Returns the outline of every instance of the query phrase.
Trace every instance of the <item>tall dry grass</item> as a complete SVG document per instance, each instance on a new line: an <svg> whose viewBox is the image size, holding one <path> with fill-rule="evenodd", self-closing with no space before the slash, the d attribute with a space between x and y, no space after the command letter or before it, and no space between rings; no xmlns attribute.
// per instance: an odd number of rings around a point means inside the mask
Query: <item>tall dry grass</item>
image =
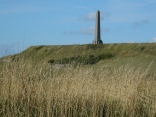
<svg viewBox="0 0 156 117"><path fill-rule="evenodd" d="M134 68L129 65L124 65L118 68L113 68L109 69L101 67L96 68L88 66L67 67L57 68L50 68L46 63L42 63L34 64L34 62L22 60L19 62L6 63L3 67L4 70L0 71L0 75L3 79L0 80L0 116L9 117L75 117L139 117L152 117L156 116L156 85L155 76L147 77L146 71L142 71L138 69Z"/></svg>

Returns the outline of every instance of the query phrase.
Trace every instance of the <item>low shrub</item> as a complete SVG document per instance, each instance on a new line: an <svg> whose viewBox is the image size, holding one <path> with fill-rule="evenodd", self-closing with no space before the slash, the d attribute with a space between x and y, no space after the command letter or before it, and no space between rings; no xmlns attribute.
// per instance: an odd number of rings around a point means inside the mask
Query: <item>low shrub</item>
<svg viewBox="0 0 156 117"><path fill-rule="evenodd" d="M104 53L97 56L99 57L99 58L103 60L106 59L108 59L114 57L114 54L110 53Z"/></svg>
<svg viewBox="0 0 156 117"><path fill-rule="evenodd" d="M49 63L54 63L56 61L52 59L47 62Z"/></svg>
<svg viewBox="0 0 156 117"><path fill-rule="evenodd" d="M110 53L104 53L102 54L101 54L97 56L92 55L84 56L79 56L67 58L65 58L58 60L49 60L48 63L52 63L63 64L69 64L73 62L75 63L88 64L95 64L101 60L108 59L114 57L114 55Z"/></svg>

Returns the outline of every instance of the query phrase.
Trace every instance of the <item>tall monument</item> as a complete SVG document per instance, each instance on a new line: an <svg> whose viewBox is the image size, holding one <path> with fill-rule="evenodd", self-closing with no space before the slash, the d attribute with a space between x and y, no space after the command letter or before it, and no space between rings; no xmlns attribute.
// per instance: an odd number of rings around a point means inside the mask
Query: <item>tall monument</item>
<svg viewBox="0 0 156 117"><path fill-rule="evenodd" d="M101 40L100 27L100 13L99 9L96 13L96 18L95 31L95 37L92 43L95 44L103 44L103 41Z"/></svg>

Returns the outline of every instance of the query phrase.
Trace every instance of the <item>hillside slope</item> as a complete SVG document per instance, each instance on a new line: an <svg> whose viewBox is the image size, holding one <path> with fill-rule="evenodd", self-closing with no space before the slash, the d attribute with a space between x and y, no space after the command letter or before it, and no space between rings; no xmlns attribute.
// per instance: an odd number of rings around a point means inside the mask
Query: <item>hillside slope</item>
<svg viewBox="0 0 156 117"><path fill-rule="evenodd" d="M32 46L27 49L19 54L15 55L12 56L12 60L20 56L19 55L25 58L26 59L33 59L36 61L48 60L52 59L56 60L64 58L68 58L78 56L83 56L83 57L91 55L97 56L101 54L105 54L108 53L113 55L113 56L118 58L118 57L122 58L125 57L144 56L155 56L156 54L156 43L138 43L126 44L122 43L124 44L111 44L95 45L89 44L91 45L70 45L52 46Z"/></svg>
<svg viewBox="0 0 156 117"><path fill-rule="evenodd" d="M148 68L149 68L149 64L150 66L149 73L155 73L156 67L155 69L156 63L156 43L132 43L128 44L122 43L124 44L110 44L94 45L90 44L86 45L70 45L50 46L32 46L20 53L15 55L5 56L7 57L0 58L0 70L1 70L4 63L10 61L28 60L35 64L39 62L40 63L45 62L43 63L48 63L49 60L55 60L53 61L62 60L60 61L70 59L74 57L82 57L83 59L94 56L97 59L93 59L97 62L93 62L92 61L89 63L97 63L92 67L99 66L103 66L107 68L108 70L109 66L114 69L114 66L118 68L123 65L130 64L128 65L134 66L140 68L144 70ZM104 58L97 61L98 57L102 57Z"/></svg>
<svg viewBox="0 0 156 117"><path fill-rule="evenodd" d="M32 46L28 48L22 52L18 54L14 55L8 56L1 58L1 62L2 60L4 61L8 59L13 60L17 59L20 57L30 60L29 59L36 61L36 62L46 60L46 61L51 59L56 60L58 60L64 58L69 58L79 56L86 57L91 55L96 56L104 54L109 54L113 55L114 58L123 58L127 57L144 56L142 57L149 56L153 56L153 58L156 54L156 43L132 43L126 44L128 43L124 43L120 44L103 44L95 45L91 44L85 45L69 45L51 46L44 46L46 45L40 46Z"/></svg>

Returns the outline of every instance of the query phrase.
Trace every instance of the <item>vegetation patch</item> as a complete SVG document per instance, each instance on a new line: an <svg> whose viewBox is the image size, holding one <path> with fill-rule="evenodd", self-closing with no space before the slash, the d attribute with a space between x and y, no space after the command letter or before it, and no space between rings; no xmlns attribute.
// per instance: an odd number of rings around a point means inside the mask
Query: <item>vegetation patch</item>
<svg viewBox="0 0 156 117"><path fill-rule="evenodd" d="M97 56L91 55L85 56L81 56L66 58L64 58L60 60L55 60L51 59L47 62L52 64L54 63L59 64L70 64L74 62L74 63L89 64L94 64L100 61L101 60L109 59L113 57L114 57L114 55L110 53L105 53L101 54Z"/></svg>
<svg viewBox="0 0 156 117"><path fill-rule="evenodd" d="M40 46L33 48L37 51L43 48L44 47L46 46Z"/></svg>
<svg viewBox="0 0 156 117"><path fill-rule="evenodd" d="M99 60L98 56L99 57L101 58L100 60L108 59L113 57L120 58L130 57L141 56L145 56L143 57L150 56L155 56L156 54L156 43L134 43L128 44L123 43L119 44L96 44L78 45L72 45L48 46L34 46L30 47L22 52L18 54L15 55L17 56L11 56L9 57L14 59L13 60L23 57L25 58L23 59L35 59L32 61L40 62L46 59L47 61L52 59L56 61L62 61L68 63L67 61L72 61L68 59L71 59L72 57L75 59L80 59L78 60L79 62L81 58L84 63L84 60L88 59L93 59ZM94 55L94 57L89 57L90 55ZM92 62L95 63L97 62Z"/></svg>

